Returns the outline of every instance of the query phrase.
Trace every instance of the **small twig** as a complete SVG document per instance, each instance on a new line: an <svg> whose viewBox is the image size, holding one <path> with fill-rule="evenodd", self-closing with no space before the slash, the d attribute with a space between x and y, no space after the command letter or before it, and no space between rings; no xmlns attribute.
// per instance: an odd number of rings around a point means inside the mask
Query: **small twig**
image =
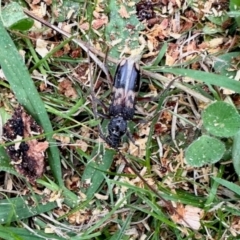
<svg viewBox="0 0 240 240"><path fill-rule="evenodd" d="M175 209L171 204L171 203L163 198L156 189L155 189L149 184L147 182L139 173L133 165L133 163L132 165L118 149L118 153L122 158L126 164L128 166L129 166L136 176L140 178L143 183L154 193L156 194L156 196L166 204L166 207L168 211L170 214L177 213Z"/></svg>
<svg viewBox="0 0 240 240"><path fill-rule="evenodd" d="M128 166L129 166L136 176L140 178L143 183L162 201L165 205L165 207L170 215L172 215L176 214L182 221L187 226L191 227L189 223L188 222L187 223L188 219L184 219L184 216L175 209L171 203L171 202L163 198L159 192L149 184L148 183L138 171L133 165L132 163L128 161L122 153L118 150L118 153L122 158L126 164Z"/></svg>
<svg viewBox="0 0 240 240"><path fill-rule="evenodd" d="M201 119L201 116L198 112L192 99L189 95L190 94L187 94L187 98L190 105L190 109L191 108L193 113L195 116L197 120Z"/></svg>
<svg viewBox="0 0 240 240"><path fill-rule="evenodd" d="M172 141L173 141L175 146L178 150L179 152L179 148L177 144L176 140L175 136L176 138L176 130L177 118L178 102L177 100L176 103L176 104L174 108L174 113L175 113L172 118L171 133Z"/></svg>
<svg viewBox="0 0 240 240"><path fill-rule="evenodd" d="M189 94L193 96L198 99L198 100L206 103L210 103L211 101L210 99L205 97L199 93L183 85L176 81L172 85L179 89L180 89ZM142 70L142 72L143 74L153 78L157 80L162 81L166 83L169 83L169 79L168 78L163 76L159 74L144 70Z"/></svg>

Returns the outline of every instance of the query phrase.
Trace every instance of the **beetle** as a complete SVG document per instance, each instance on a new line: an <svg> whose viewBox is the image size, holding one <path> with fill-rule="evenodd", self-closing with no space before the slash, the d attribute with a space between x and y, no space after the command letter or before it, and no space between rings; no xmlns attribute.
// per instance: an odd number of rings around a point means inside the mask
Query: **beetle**
<svg viewBox="0 0 240 240"><path fill-rule="evenodd" d="M135 112L135 99L140 87L140 73L139 68L136 62L131 58L122 59L118 65L114 78L113 84L112 95L112 100L109 109L110 121L108 125L108 135L106 138L102 133L101 136L106 142L110 147L117 149L120 145L122 137L126 134L131 140L130 134L127 130L127 121L132 120Z"/></svg>

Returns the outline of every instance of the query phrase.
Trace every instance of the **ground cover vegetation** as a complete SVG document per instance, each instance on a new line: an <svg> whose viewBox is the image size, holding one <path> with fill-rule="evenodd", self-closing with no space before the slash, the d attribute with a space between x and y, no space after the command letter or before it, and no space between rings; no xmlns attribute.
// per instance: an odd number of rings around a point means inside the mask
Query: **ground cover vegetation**
<svg viewBox="0 0 240 240"><path fill-rule="evenodd" d="M35 0L31 1L1 1L0 18L0 193L0 239L203 239L237 239L240 232L239 188L240 164L240 117L239 113L240 91L239 45L240 35L240 2L236 0L150 0L134 1ZM135 144L125 135L118 150L110 148L100 136L100 130L107 136L107 126L109 122L108 108L111 103L113 78L120 59L134 56L140 67L141 85L137 95L134 119L127 124Z"/></svg>

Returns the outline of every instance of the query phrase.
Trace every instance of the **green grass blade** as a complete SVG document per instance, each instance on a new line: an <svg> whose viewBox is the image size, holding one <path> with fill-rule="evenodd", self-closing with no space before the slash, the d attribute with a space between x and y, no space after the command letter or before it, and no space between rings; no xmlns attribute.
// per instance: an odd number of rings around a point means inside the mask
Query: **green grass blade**
<svg viewBox="0 0 240 240"><path fill-rule="evenodd" d="M0 65L11 87L11 88L20 104L24 106L29 113L35 118L38 123L42 126L46 133L52 133L52 127L42 100L41 99L24 63L13 42L6 30L4 28L1 21L0 23ZM47 137L47 141L53 143L53 144L49 149L49 163L52 170L55 178L59 185L63 186L59 153L58 148L54 145L55 140L51 138L52 134L48 134Z"/></svg>
<svg viewBox="0 0 240 240"><path fill-rule="evenodd" d="M0 149L0 171L9 172L7 173L13 174L17 176L19 176L19 175L10 163L10 160L7 154L6 153L5 149L1 146Z"/></svg>
<svg viewBox="0 0 240 240"><path fill-rule="evenodd" d="M155 66L157 66L162 60L166 53L168 45L167 42L164 42L162 47L160 51L159 52L158 56L157 57L154 61L152 65Z"/></svg>
<svg viewBox="0 0 240 240"><path fill-rule="evenodd" d="M23 11L21 6L16 2L13 1L8 4L3 8L1 17L5 27L13 30L17 30L24 31L29 29L33 26L34 22L33 19L30 18L25 15Z"/></svg>
<svg viewBox="0 0 240 240"><path fill-rule="evenodd" d="M159 118L160 110L165 100L169 93L168 89L164 89L162 93L159 98L157 107L155 111L157 113L159 113L159 114L156 115L152 121L150 128L150 129L147 142L146 145L146 155L145 160L147 168L150 169L150 159L152 151L152 141L153 141L152 137L154 133L155 126L157 122L158 118Z"/></svg>
<svg viewBox="0 0 240 240"><path fill-rule="evenodd" d="M104 153L102 144L101 147L100 151L101 155L99 153L99 146L96 146L93 150L90 161L87 165L82 176L82 182L85 182L89 184L89 186L86 191L86 189L82 189L83 192L87 195L87 199L89 199L93 197L95 193L97 193L104 179L104 172L109 171L107 170L111 167L115 151L110 149L105 149Z"/></svg>
<svg viewBox="0 0 240 240"><path fill-rule="evenodd" d="M205 83L208 84L216 85L217 86L226 88L232 90L237 93L240 93L240 82L234 80L224 76L215 74L214 73L210 73L199 71L187 69L171 68L151 68L151 70L159 72L167 72L172 73L176 75L180 75L189 77Z"/></svg>
<svg viewBox="0 0 240 240"><path fill-rule="evenodd" d="M228 189L239 195L240 195L240 187L238 185L223 179L215 177L213 177L214 181L215 181L220 184L227 188Z"/></svg>
<svg viewBox="0 0 240 240"><path fill-rule="evenodd" d="M4 227L0 225L0 235L1 239L14 240L31 240L48 239L63 240L67 238L64 238L60 237L55 234L48 234L43 231L35 230L32 231L34 232L30 232L29 230L23 228L9 227ZM36 235L33 234L35 233Z"/></svg>
<svg viewBox="0 0 240 240"><path fill-rule="evenodd" d="M232 155L233 165L236 172L239 178L240 176L240 147L239 149L240 143L240 131L238 131L235 135L234 137L232 151Z"/></svg>
<svg viewBox="0 0 240 240"><path fill-rule="evenodd" d="M215 180L212 184L211 188L209 192L208 197L205 203L205 209L209 209L212 205L213 202L217 195L217 190L219 186L219 183L216 181ZM220 170L218 171L217 178L221 178L224 172L224 166L221 166Z"/></svg>
<svg viewBox="0 0 240 240"><path fill-rule="evenodd" d="M5 199L0 201L0 214L1 224L7 223L11 222L28 218L33 216L38 215L41 213L47 212L57 207L57 203L53 202L51 202L44 204L39 204L39 202L45 197L34 196L34 200L37 200L37 203L33 204L32 206L28 204L28 200L33 200L32 196L28 195L30 196L18 197L9 199Z"/></svg>

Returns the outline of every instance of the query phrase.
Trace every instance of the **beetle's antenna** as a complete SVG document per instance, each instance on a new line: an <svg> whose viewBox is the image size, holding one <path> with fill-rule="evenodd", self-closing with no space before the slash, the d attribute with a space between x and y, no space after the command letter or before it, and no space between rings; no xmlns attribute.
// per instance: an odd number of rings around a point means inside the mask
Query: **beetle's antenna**
<svg viewBox="0 0 240 240"><path fill-rule="evenodd" d="M165 89L156 97L155 97L153 101L155 100L156 101L160 101L158 102L162 101L163 104L163 100L165 99L168 92L171 87L175 81L181 78L181 76L179 76L170 81ZM160 113L160 109L157 108L156 111L157 113L149 120L148 120L149 122L155 119L159 119L157 118L156 118ZM159 104L160 108L162 105L162 104Z"/></svg>
<svg viewBox="0 0 240 240"><path fill-rule="evenodd" d="M149 184L143 177L133 165L130 161L128 161L126 157L118 150L118 153L122 158L126 164L132 170L136 176L140 178L143 183L154 193L155 193L156 196L164 203L167 210L170 215L176 214L184 223L186 226L190 227L190 225L187 221L187 219L183 219L185 218L172 206L171 202L163 198L160 193Z"/></svg>

